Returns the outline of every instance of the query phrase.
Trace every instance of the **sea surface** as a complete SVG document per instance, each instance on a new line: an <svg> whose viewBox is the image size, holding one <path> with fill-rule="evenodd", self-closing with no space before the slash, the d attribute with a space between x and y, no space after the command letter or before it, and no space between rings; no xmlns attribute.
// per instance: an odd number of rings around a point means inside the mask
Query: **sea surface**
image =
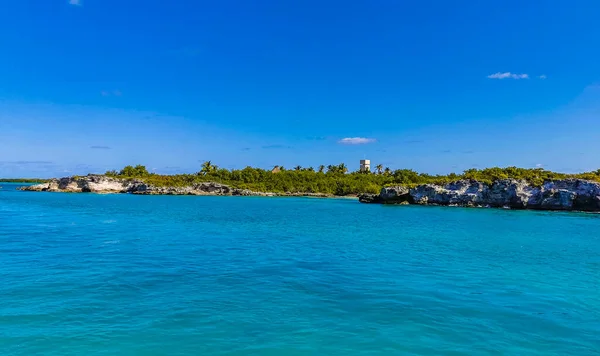
<svg viewBox="0 0 600 356"><path fill-rule="evenodd" d="M600 215L592 214L429 207L364 205L349 199L107 195L19 192L14 184L0 182L0 355L463 355L600 355Z"/></svg>

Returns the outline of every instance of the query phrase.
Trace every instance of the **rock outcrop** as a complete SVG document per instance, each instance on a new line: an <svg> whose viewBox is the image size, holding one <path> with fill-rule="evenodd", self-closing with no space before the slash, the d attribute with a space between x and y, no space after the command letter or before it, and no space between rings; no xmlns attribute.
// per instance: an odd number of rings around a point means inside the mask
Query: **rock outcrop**
<svg viewBox="0 0 600 356"><path fill-rule="evenodd" d="M33 185L20 188L25 191L64 192L83 193L87 192L96 193L125 193L145 195L222 195L245 196L284 196L297 197L301 196L314 197L329 197L329 194L292 192L280 193L256 192L251 190L234 188L227 185L213 182L203 182L181 187L167 186L156 186L148 184L141 180L110 177L102 175L89 175L81 177L68 177L57 179L53 179L46 183Z"/></svg>
<svg viewBox="0 0 600 356"><path fill-rule="evenodd" d="M134 191L145 183L138 180L119 179L100 175L89 175L84 177L68 177L57 179L53 179L46 183L38 184L21 188L21 190L32 191L65 192L84 192L107 193L125 193Z"/></svg>
<svg viewBox="0 0 600 356"><path fill-rule="evenodd" d="M452 206L499 207L515 209L559 210L600 211L600 183L577 179L569 179L553 181L547 181L540 187L535 187L522 180L505 179L488 184L473 180L462 180L444 185L424 184L411 189L404 187L387 187L382 189L379 195L365 195L359 196L359 201L366 203L437 205Z"/></svg>
<svg viewBox="0 0 600 356"><path fill-rule="evenodd" d="M181 187L168 186L164 187L151 185L136 179L126 179L111 177L100 175L89 175L81 177L69 177L57 179L53 179L46 183L29 186L20 188L21 190L30 191L68 192L115 193L125 193L147 195L257 195L257 193L248 190L234 189L226 185L213 182L209 182L199 183Z"/></svg>

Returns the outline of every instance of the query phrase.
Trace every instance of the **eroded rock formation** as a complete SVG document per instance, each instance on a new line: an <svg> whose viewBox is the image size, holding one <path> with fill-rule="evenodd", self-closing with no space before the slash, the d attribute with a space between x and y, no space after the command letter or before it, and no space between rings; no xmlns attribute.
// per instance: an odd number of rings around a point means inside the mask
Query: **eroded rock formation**
<svg viewBox="0 0 600 356"><path fill-rule="evenodd" d="M382 189L379 195L359 195L359 200L364 203L401 204L440 205L449 206L470 206L503 207L515 209L561 210L600 211L600 183L577 179L569 179L545 182L541 187L535 187L522 180L505 179L488 184L473 180L462 180L444 185L424 184L411 189L404 187L387 187Z"/></svg>

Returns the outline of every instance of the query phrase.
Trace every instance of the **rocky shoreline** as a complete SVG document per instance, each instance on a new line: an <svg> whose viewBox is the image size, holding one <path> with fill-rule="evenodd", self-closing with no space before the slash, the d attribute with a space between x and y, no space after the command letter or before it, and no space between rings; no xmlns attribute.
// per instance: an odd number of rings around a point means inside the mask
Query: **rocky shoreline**
<svg viewBox="0 0 600 356"><path fill-rule="evenodd" d="M53 179L48 182L19 188L24 191L49 192L87 193L110 194L166 195L209 195L232 196L292 196L315 197L333 197L333 195L318 193L302 193L294 192L278 193L260 192L244 189L233 188L227 185L214 182L204 182L182 187L168 187L156 186L149 184L137 179L127 179L110 177L102 175L90 175L81 177L69 177Z"/></svg>
<svg viewBox="0 0 600 356"><path fill-rule="evenodd" d="M473 180L462 180L444 185L424 184L411 189L400 186L382 188L380 194L364 194L359 196L359 201L363 203L437 205L445 206L488 207L518 209L600 212L600 183L578 179L571 179L547 181L541 186L533 186L523 180L505 179L489 184Z"/></svg>
<svg viewBox="0 0 600 356"><path fill-rule="evenodd" d="M547 181L540 186L534 186L523 180L506 179L496 181L490 184L474 180L461 180L444 185L426 184L410 188L401 186L383 187L379 194L363 194L358 196L359 202L374 204L404 204L524 209L600 212L600 183L578 179L571 179ZM294 192L277 193L267 192L259 192L245 189L233 188L227 185L214 182L204 182L181 187L155 186L138 179L130 179L118 178L101 175L90 175L81 177L68 177L47 181L49 182L18 188L24 191L64 192L81 193L86 192L104 194L113 193L147 195L209 195L232 196L262 196L315 197L326 198L335 196L330 194Z"/></svg>

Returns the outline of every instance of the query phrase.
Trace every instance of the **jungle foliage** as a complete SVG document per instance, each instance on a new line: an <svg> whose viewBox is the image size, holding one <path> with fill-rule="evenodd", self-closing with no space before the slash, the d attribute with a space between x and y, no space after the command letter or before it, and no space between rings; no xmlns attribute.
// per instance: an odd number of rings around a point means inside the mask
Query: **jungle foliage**
<svg viewBox="0 0 600 356"><path fill-rule="evenodd" d="M375 173L369 172L353 172L349 173L346 164L330 165L322 165L316 168L297 166L290 170L280 166L276 173L264 169L249 167L242 169L227 170L219 167L208 161L202 164L199 171L195 174L162 175L151 173L143 165L127 166L119 171L108 171L105 175L117 177L141 179L150 184L161 186L185 186L197 183L213 181L229 185L238 188L267 192L288 192L321 193L340 195L344 195L364 193L378 193L382 186L396 185L415 186L421 184L443 184L462 179L473 179L488 183L501 179L523 179L534 185L541 185L546 180L572 178L578 178L596 181L600 181L600 169L593 172L577 174L570 174L558 173L539 168L531 169L512 167L502 168L470 169L459 174L453 173L446 175L432 175L424 173L419 173L410 169L401 169L393 170L376 165Z"/></svg>

